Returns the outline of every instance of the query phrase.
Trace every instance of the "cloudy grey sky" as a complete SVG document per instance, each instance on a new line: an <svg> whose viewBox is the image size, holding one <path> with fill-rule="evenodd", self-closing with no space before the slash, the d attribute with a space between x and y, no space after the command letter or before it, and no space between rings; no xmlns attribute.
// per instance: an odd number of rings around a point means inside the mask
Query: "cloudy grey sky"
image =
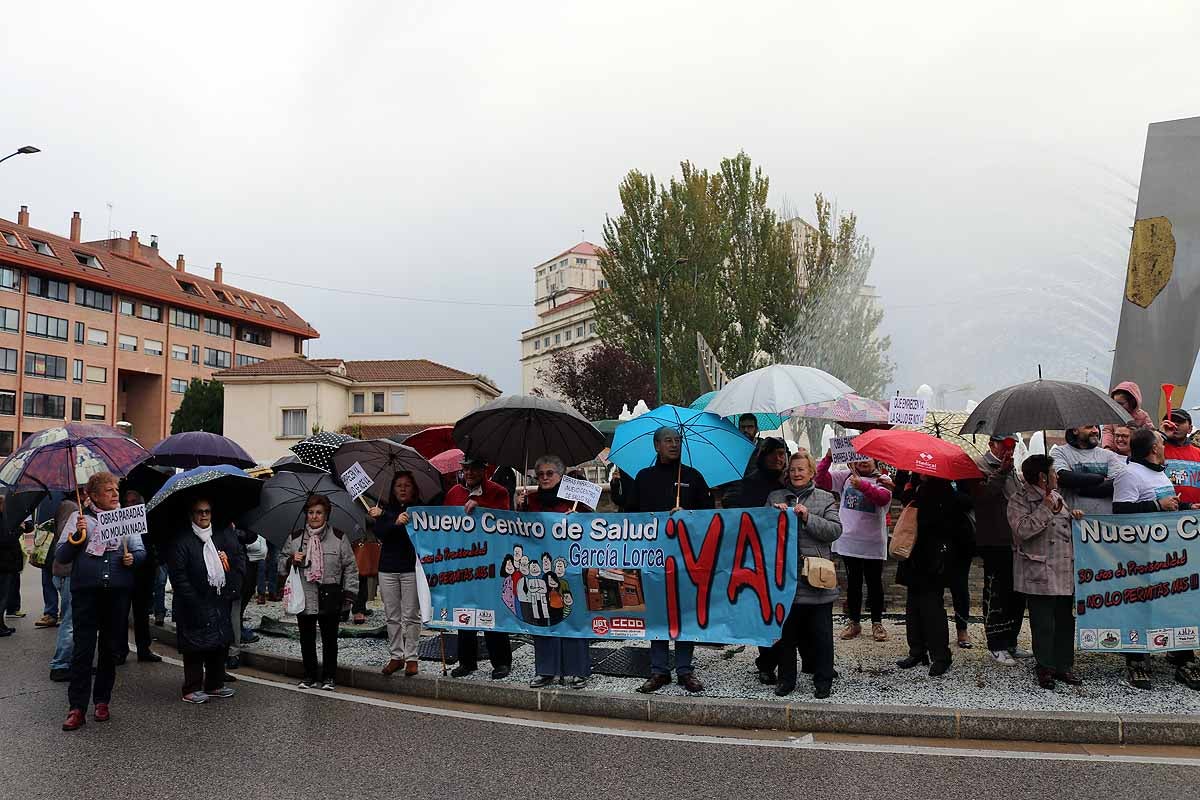
<svg viewBox="0 0 1200 800"><path fill-rule="evenodd" d="M113 229L159 235L166 256L182 252L197 273L222 260L228 281L287 300L322 332L314 356L427 357L495 377L506 391L520 390L517 336L532 323L532 266L585 237L598 243L605 214L617 213L616 185L631 167L666 176L685 158L708 167L743 148L771 176L773 202L808 209L817 190L856 212L878 251L871 279L880 289L901 389L925 382L950 389L953 403L1035 375L1038 362L1057 377L1106 383L1147 123L1200 114L1200 83L1194 57L1200 22L1193 2L1157 2L1148 11L1128 2L879 4L636 2L579 3L212 2L188 6L118 1L106 3L21 3L8 8L0 39L0 150L34 143L45 152L0 164L0 216L11 219L28 203L34 225L65 234L71 211L82 211L86 239L105 236L111 201ZM290 284L338 287L366 295L337 294ZM1048 328L1054 343L1029 335Z"/></svg>

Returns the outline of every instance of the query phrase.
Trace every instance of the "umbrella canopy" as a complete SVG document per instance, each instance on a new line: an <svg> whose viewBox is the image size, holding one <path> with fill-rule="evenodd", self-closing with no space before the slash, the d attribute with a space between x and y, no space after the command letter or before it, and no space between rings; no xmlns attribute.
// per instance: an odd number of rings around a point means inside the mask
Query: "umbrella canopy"
<svg viewBox="0 0 1200 800"><path fill-rule="evenodd" d="M752 412L783 413L790 409L809 404L833 400L853 392L852 388L837 378L817 368L797 365L776 364L746 373L736 378L719 391L705 407L706 411L722 416Z"/></svg>
<svg viewBox="0 0 1200 800"><path fill-rule="evenodd" d="M122 478L139 464L151 457L150 453L137 442L114 428L105 425L71 423L64 426L46 429L33 435L0 466L0 482L19 490L38 490L73 492L93 474L106 471Z"/></svg>
<svg viewBox="0 0 1200 800"><path fill-rule="evenodd" d="M49 493L41 489L29 491L17 491L7 488L0 488L0 497L4 501L3 513L0 517L0 534L7 534L15 531Z"/></svg>
<svg viewBox="0 0 1200 800"><path fill-rule="evenodd" d="M277 546L281 545L293 531L299 530L305 523L304 506L310 496L320 494L328 498L332 506L331 524L355 540L361 537L364 529L365 513L363 506L356 502L332 476L326 473L301 473L284 471L275 475L263 483L258 505L243 515L237 524L260 535Z"/></svg>
<svg viewBox="0 0 1200 800"><path fill-rule="evenodd" d="M432 498L441 492L441 473L415 449L384 439L348 442L337 449L333 458L333 464L339 476L357 462L373 480L373 485L367 492L382 502L388 498L394 477L399 472L409 472L413 475L420 497L424 499Z"/></svg>
<svg viewBox="0 0 1200 800"><path fill-rule="evenodd" d="M589 421L569 406L547 398L523 395L505 395L481 406L460 419L454 426L453 437L458 446L471 456L482 458L492 463L519 466L545 454L557 455L569 466L591 461L605 446L604 435Z"/></svg>
<svg viewBox="0 0 1200 800"><path fill-rule="evenodd" d="M309 473L327 473L328 471L306 463L293 453L285 456L281 457L271 464L270 469L275 473L286 471Z"/></svg>
<svg viewBox="0 0 1200 800"><path fill-rule="evenodd" d="M355 437L339 433L325 431L305 439L293 445L289 448L304 463L327 472L333 472L332 456L339 446L348 442L357 441Z"/></svg>
<svg viewBox="0 0 1200 800"><path fill-rule="evenodd" d="M176 470L169 467L157 466L150 460L135 466L120 482L121 493L131 490L138 492L144 498L151 498L165 483L169 478L176 474Z"/></svg>
<svg viewBox="0 0 1200 800"><path fill-rule="evenodd" d="M949 480L981 478L982 474L970 456L955 444L919 431L893 429L867 431L854 438L853 443L855 451L900 469Z"/></svg>
<svg viewBox="0 0 1200 800"><path fill-rule="evenodd" d="M442 475L450 475L458 472L461 466L461 462L464 454L461 449L455 448L438 454L430 459L430 464Z"/></svg>
<svg viewBox="0 0 1200 800"><path fill-rule="evenodd" d="M456 448L453 436L453 426L447 425L440 425L426 428L410 436L404 440L404 444L414 449L427 459L431 459L435 456L448 450Z"/></svg>
<svg viewBox="0 0 1200 800"><path fill-rule="evenodd" d="M781 427L783 422L783 415L768 413L754 413L760 430L775 430ZM689 408L700 410L704 410L708 404L719 392L713 391L701 395L690 404ZM735 414L724 417L733 425L737 426L740 414Z"/></svg>
<svg viewBox="0 0 1200 800"><path fill-rule="evenodd" d="M1100 389L1086 384L1052 380L1038 380L998 390L983 400L965 420L961 428L962 434L1005 434L1043 430L1063 430L1088 425L1115 424L1128 422L1132 419L1127 412Z"/></svg>
<svg viewBox="0 0 1200 800"><path fill-rule="evenodd" d="M845 425L864 424L883 425L888 423L889 415L889 406L882 402L851 393L835 400L809 404L789 410L789 416L829 420Z"/></svg>
<svg viewBox="0 0 1200 800"><path fill-rule="evenodd" d="M229 465L213 465L198 467L172 476L146 504L150 534L167 532L185 524L189 518L192 503L201 496L209 499L213 506L214 524L224 525L258 505L263 482L246 474L242 469Z"/></svg>
<svg viewBox="0 0 1200 800"><path fill-rule="evenodd" d="M989 436L985 435L963 435L959 432L967 418L967 413L962 411L928 410L923 425L915 426L895 426L899 429L919 431L957 445L971 456L982 456L988 449Z"/></svg>
<svg viewBox="0 0 1200 800"><path fill-rule="evenodd" d="M247 468L255 466L256 462L243 448L231 439L218 434L202 431L192 431L168 436L152 448L151 452L157 464L164 466L186 469L209 465L226 464L238 467Z"/></svg>
<svg viewBox="0 0 1200 800"><path fill-rule="evenodd" d="M608 459L630 476L636 476L640 470L653 464L656 458L652 436L660 427L672 427L682 435L682 461L700 472L711 487L741 479L754 449L753 445L736 427L714 414L670 405L663 405L624 423L617 429Z"/></svg>

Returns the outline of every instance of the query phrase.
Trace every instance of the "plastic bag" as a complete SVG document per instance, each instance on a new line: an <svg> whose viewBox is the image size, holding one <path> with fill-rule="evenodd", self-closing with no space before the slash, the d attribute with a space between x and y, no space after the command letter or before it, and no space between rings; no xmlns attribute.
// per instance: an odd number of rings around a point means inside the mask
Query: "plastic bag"
<svg viewBox="0 0 1200 800"><path fill-rule="evenodd" d="M283 588L283 598L284 608L287 614L294 615L302 613L305 609L305 599L303 583L300 573L296 568L292 567Z"/></svg>

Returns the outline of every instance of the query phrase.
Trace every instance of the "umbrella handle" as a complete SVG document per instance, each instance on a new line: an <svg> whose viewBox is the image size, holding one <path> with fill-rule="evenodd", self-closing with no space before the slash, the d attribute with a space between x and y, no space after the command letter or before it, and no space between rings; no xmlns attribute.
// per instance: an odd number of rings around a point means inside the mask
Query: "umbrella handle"
<svg viewBox="0 0 1200 800"><path fill-rule="evenodd" d="M74 444L70 444L71 456L71 474L75 484L75 490L78 513L82 518L84 505L83 504L75 470L75 465L76 453ZM78 531L72 531L67 538L69 543L75 546L81 545L86 540L86 533L81 537L77 539Z"/></svg>
<svg viewBox="0 0 1200 800"><path fill-rule="evenodd" d="M371 510L371 507L364 498L363 495L359 495L357 499L361 502L364 508L369 511Z"/></svg>
<svg viewBox="0 0 1200 800"><path fill-rule="evenodd" d="M677 474L676 491L675 508L679 508L680 504L681 486L682 458L681 458L678 465Z"/></svg>

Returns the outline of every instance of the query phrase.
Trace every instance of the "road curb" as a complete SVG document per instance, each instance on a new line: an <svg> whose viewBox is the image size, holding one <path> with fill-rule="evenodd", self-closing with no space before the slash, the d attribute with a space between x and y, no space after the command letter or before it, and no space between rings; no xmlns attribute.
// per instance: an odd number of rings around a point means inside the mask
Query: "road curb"
<svg viewBox="0 0 1200 800"><path fill-rule="evenodd" d="M533 711L553 712L642 721L731 728L972 740L1028 741L1046 743L1200 745L1200 718L1183 715L1096 714L1073 712L1040 712L907 706L789 703L723 698L693 698L602 693L554 688L534 689L518 685L444 677L426 672L412 677L382 675L377 668L342 666L338 670L337 682L343 686L404 696L462 702ZM247 666L297 679L304 675L300 659L243 649L241 659ZM152 634L166 644L176 646L175 630L151 625Z"/></svg>

